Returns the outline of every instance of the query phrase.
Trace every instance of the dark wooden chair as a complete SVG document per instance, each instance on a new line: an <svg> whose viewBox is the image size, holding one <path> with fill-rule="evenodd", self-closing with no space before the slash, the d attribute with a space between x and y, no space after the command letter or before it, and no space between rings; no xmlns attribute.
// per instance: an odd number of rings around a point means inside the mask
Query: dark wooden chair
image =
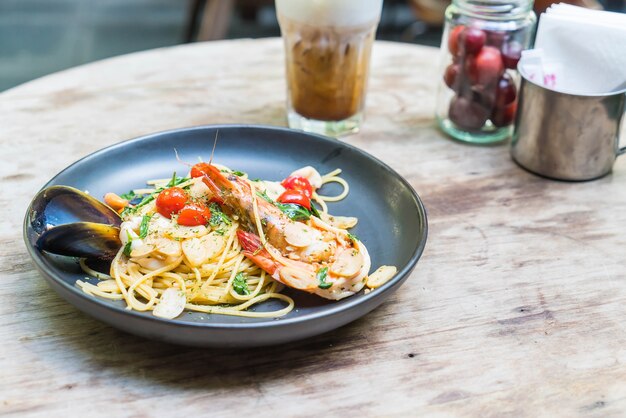
<svg viewBox="0 0 626 418"><path fill-rule="evenodd" d="M224 39L227 35L232 15L236 7L243 20L254 20L260 8L267 4L272 4L274 0L190 0L188 10L185 38L186 42L215 40Z"/></svg>

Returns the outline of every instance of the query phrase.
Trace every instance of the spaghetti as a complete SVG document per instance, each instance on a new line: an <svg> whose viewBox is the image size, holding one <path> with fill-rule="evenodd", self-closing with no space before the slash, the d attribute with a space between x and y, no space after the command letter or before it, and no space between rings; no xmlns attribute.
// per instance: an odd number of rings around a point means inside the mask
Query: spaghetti
<svg viewBox="0 0 626 418"><path fill-rule="evenodd" d="M185 309L189 311L247 317L268 318L284 316L294 308L294 300L281 292L284 287L245 255L245 250L237 237L237 231L244 226L251 229L236 211L227 215L218 204L211 203L211 218L195 226L178 225L183 216L183 211L169 219L161 214L158 205L161 192L169 188L183 188L193 202L206 201L209 192L201 177L194 177L192 168L192 178L152 180L146 183L153 188L135 189L128 198L144 196L141 201L124 209L120 237L123 245L111 263L110 276L93 270L81 259L80 265L84 272L99 280L96 284L80 280L76 283L86 294L112 300L124 300L128 310L153 311L153 315L173 319ZM263 226L265 221L259 213L261 198L274 200L283 188L279 183L249 180L245 173L235 172L223 166L215 165L227 176L237 176L239 181L246 183L252 192L252 224L259 236L261 245L277 258L281 256L276 249L267 244ZM327 202L334 202L345 198L349 191L349 184L340 177L341 170L337 169L321 177L316 189L330 182L339 183L344 189L337 196L326 196L313 192L311 197L321 208L317 214L321 219L330 220ZM282 307L269 311L248 309L267 300L281 301Z"/></svg>

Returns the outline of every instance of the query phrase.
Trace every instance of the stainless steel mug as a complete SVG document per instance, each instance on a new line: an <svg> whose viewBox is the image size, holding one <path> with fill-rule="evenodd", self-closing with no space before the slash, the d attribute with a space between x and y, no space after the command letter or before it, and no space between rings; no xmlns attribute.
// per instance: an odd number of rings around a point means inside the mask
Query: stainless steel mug
<svg viewBox="0 0 626 418"><path fill-rule="evenodd" d="M626 147L619 148L619 135L621 122L623 118L626 100L625 90L602 95L577 95L558 92L543 87L527 79L522 73L522 78L515 126L511 144L511 155L519 165L534 173L554 179L579 181L593 179L609 174L617 156L626 152Z"/></svg>

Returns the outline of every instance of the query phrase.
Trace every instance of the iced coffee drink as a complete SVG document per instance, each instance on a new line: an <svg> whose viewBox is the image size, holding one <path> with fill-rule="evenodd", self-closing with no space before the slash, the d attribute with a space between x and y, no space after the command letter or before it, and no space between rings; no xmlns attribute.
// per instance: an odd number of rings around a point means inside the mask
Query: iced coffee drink
<svg viewBox="0 0 626 418"><path fill-rule="evenodd" d="M288 118L290 127L329 135L338 136L357 131L361 123L366 93L371 49L382 6L382 0L276 0L277 13L285 45L288 94Z"/></svg>

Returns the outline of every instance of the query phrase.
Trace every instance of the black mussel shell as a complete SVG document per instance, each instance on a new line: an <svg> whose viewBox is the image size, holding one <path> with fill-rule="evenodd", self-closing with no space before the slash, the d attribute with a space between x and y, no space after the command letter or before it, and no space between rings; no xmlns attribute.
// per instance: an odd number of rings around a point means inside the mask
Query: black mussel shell
<svg viewBox="0 0 626 418"><path fill-rule="evenodd" d="M30 221L35 233L40 234L57 226L79 222L86 222L117 226L121 225L121 218L113 209L91 196L77 189L67 186L51 186L39 192L31 204L30 213Z"/></svg>
<svg viewBox="0 0 626 418"><path fill-rule="evenodd" d="M36 245L40 250L59 255L109 260L113 258L122 245L119 238L121 218L113 209L91 196L77 189L67 186L51 186L39 192L32 202L29 213L29 219L32 227L38 236Z"/></svg>
<svg viewBox="0 0 626 418"><path fill-rule="evenodd" d="M114 258L122 244L119 238L120 231L119 227L97 223L87 222L76 222L53 227L41 234L36 243L37 248L44 251L59 255L108 260Z"/></svg>

